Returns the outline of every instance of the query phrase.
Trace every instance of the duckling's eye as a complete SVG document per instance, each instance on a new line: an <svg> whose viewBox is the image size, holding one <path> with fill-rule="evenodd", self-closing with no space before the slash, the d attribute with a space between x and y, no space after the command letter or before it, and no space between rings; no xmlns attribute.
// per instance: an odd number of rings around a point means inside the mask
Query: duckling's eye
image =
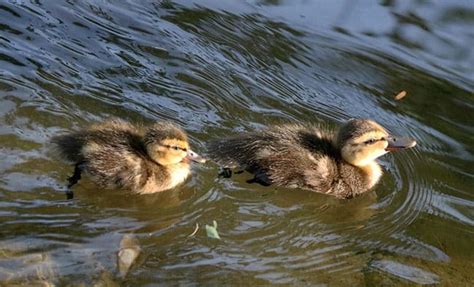
<svg viewBox="0 0 474 287"><path fill-rule="evenodd" d="M177 146L172 146L171 148L175 150L179 150L181 148Z"/></svg>
<svg viewBox="0 0 474 287"><path fill-rule="evenodd" d="M377 141L374 139L370 139L364 142L366 144L371 144Z"/></svg>

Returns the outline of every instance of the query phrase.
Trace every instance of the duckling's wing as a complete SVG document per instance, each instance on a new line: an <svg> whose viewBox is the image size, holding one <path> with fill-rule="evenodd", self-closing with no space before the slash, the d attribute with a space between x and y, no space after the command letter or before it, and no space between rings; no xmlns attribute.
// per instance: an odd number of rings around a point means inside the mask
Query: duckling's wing
<svg viewBox="0 0 474 287"><path fill-rule="evenodd" d="M294 129L294 133L281 139L279 145L270 157L262 159L262 164L271 181L283 186L304 188L314 190L320 192L327 192L330 188L333 180L337 179L338 173L337 169L338 153L332 143L332 135L324 132L315 127L301 127Z"/></svg>

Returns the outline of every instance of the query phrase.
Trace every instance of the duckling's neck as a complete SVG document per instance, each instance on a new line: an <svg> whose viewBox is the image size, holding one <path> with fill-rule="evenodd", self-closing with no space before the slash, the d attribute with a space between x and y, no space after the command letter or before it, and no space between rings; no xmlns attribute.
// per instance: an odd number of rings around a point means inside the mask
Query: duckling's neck
<svg viewBox="0 0 474 287"><path fill-rule="evenodd" d="M366 177L366 183L369 189L376 185L382 175L383 172L380 166L374 161L372 161L367 164L363 166L359 166L360 169L365 173Z"/></svg>
<svg viewBox="0 0 474 287"><path fill-rule="evenodd" d="M171 186L175 186L185 181L190 174L190 167L189 163L185 162L180 162L180 163L168 165L165 167L169 175L169 182Z"/></svg>

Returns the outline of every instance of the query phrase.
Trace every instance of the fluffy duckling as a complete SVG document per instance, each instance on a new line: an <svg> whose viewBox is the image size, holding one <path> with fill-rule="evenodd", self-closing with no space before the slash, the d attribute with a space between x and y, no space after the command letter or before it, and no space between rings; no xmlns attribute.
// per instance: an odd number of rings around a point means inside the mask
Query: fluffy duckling
<svg viewBox="0 0 474 287"><path fill-rule="evenodd" d="M68 198L72 198L73 194L70 188L80 180L82 171L88 174L94 182L105 188L124 188L140 194L153 193L173 188L183 182L190 175L190 160L204 163L204 159L191 150L185 132L175 125L169 122L159 122L145 128L138 127L119 119L110 119L101 123L95 124L86 129L68 134L55 137L52 141L61 155L67 160L75 164L74 174L69 178L68 193Z"/></svg>
<svg viewBox="0 0 474 287"><path fill-rule="evenodd" d="M382 174L382 169L374 160L390 151L394 151L415 146L416 142L412 139L406 138L397 138L390 136L384 128L375 122L367 119L355 119L349 121L336 132L326 131L314 126L304 126L300 124L290 124L275 126L255 132L246 133L233 137L211 141L208 145L209 157L225 168L241 168L253 173L255 177L247 182L255 182L265 185L273 184L286 187L306 189L335 196L339 198L349 198L365 192L372 188L379 180Z"/></svg>

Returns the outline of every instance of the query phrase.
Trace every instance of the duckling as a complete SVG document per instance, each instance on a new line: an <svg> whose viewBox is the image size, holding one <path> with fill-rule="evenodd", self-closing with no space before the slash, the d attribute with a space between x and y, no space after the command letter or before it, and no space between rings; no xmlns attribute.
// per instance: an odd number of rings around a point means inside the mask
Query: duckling
<svg viewBox="0 0 474 287"><path fill-rule="evenodd" d="M248 181L268 185L274 184L280 186L305 189L334 196L338 198L350 198L368 191L377 184L382 174L382 169L374 160L388 152L412 147L416 145L416 141L409 138L397 138L390 136L382 126L371 120L365 119L352 119L345 124L336 132L322 129L317 126L305 126L301 124L289 124L274 126L259 131L246 133L232 137L214 140L207 144L209 157L226 169L240 168L254 174L254 178Z"/></svg>
<svg viewBox="0 0 474 287"><path fill-rule="evenodd" d="M128 122L114 118L95 124L83 130L53 137L52 142L59 153L67 160L75 164L74 174L69 178L68 193L68 198L74 197L71 189L81 178L81 173L85 172L100 186L106 188L125 188L139 194L145 194L157 192L173 188L183 182L190 174L190 161L202 162L206 161L190 149L186 133L171 122L158 122L148 127L137 127Z"/></svg>

